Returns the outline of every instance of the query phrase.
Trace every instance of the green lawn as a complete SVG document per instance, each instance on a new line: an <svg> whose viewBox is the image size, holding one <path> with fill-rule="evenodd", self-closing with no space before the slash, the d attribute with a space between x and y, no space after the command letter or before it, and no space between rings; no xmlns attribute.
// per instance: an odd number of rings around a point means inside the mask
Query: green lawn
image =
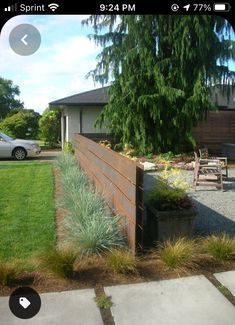
<svg viewBox="0 0 235 325"><path fill-rule="evenodd" d="M52 164L42 163L20 162L0 162L0 259L12 260L16 258L25 259L43 250L47 250L54 246L55 240L55 226L54 221L55 213L53 193L53 181Z"/></svg>

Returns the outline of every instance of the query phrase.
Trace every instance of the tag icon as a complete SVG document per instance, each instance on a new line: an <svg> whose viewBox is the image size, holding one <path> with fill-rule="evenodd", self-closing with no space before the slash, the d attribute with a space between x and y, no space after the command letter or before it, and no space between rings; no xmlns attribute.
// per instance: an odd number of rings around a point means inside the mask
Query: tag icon
<svg viewBox="0 0 235 325"><path fill-rule="evenodd" d="M30 302L27 298L23 297L20 297L19 300L19 304L25 309L27 309L31 303Z"/></svg>

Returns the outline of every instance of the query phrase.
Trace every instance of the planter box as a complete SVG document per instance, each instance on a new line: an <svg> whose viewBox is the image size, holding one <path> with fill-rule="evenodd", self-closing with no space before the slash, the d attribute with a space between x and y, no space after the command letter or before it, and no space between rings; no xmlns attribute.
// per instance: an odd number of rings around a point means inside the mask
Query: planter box
<svg viewBox="0 0 235 325"><path fill-rule="evenodd" d="M162 242L169 239L175 239L179 237L191 237L193 233L194 224L196 215L197 215L197 211L195 207L190 208L186 209L169 211L159 211L151 205L147 204L146 206L147 212L147 230L146 234L145 239L147 245L153 245L155 241Z"/></svg>

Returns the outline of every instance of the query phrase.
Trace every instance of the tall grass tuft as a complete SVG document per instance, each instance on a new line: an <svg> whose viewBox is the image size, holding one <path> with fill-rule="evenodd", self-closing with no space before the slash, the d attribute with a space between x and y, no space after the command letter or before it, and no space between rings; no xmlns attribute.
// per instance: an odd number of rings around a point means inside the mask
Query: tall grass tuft
<svg viewBox="0 0 235 325"><path fill-rule="evenodd" d="M127 250L122 249L122 250L115 249L105 254L105 260L108 266L112 269L114 273L123 273L121 274L135 273L136 271L136 262L135 255L134 257L132 253Z"/></svg>
<svg viewBox="0 0 235 325"><path fill-rule="evenodd" d="M65 242L70 243L82 254L88 255L93 254L99 254L103 251L124 246L125 242L119 226L119 217L111 215L111 214L107 208L105 201L101 194L90 183L87 176L76 163L76 161L73 156L65 157L67 155L64 154L59 157L59 163L57 164L61 170L61 180L63 195L60 199L59 205L66 209L68 213L67 217L63 219L64 238Z"/></svg>
<svg viewBox="0 0 235 325"><path fill-rule="evenodd" d="M22 271L23 270L22 266L19 262L19 261L16 260L14 261L9 262L5 261L1 261L0 264L0 284L4 286L8 286L13 283Z"/></svg>
<svg viewBox="0 0 235 325"><path fill-rule="evenodd" d="M60 169L61 173L63 173L70 169L73 166L77 166L76 160L74 156L72 154L64 153L60 153L57 158L55 165Z"/></svg>
<svg viewBox="0 0 235 325"><path fill-rule="evenodd" d="M202 240L202 246L207 254L211 255L213 257L218 260L223 261L221 260L226 260L235 256L235 239L231 239L228 235L224 234L216 236L214 235Z"/></svg>
<svg viewBox="0 0 235 325"><path fill-rule="evenodd" d="M77 257L77 256L73 250L69 249L54 249L54 250L47 252L42 253L39 259L40 259L41 265L59 276L63 278L68 278L72 276L74 263Z"/></svg>
<svg viewBox="0 0 235 325"><path fill-rule="evenodd" d="M194 241L186 239L187 238L180 238L175 241L172 241L168 240L161 246L159 250L158 255L160 258L164 263L166 265L171 268L178 268L186 266L191 264L192 259L194 255L195 249L195 245Z"/></svg>

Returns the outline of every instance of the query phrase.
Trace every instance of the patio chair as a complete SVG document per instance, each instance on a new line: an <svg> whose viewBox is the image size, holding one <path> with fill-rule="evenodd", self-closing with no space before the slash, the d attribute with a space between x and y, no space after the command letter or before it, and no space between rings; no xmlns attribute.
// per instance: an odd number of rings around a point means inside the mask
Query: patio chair
<svg viewBox="0 0 235 325"><path fill-rule="evenodd" d="M222 169L220 161L216 159L211 159L199 158L196 152L194 152L195 158L195 164L193 178L193 184L196 191L196 186L214 186L223 190L223 184Z"/></svg>
<svg viewBox="0 0 235 325"><path fill-rule="evenodd" d="M227 157L218 157L210 156L207 148L200 148L199 151L200 159L212 159L219 160L223 171L224 170L225 170L225 174L221 174L227 178L228 176L228 170Z"/></svg>

